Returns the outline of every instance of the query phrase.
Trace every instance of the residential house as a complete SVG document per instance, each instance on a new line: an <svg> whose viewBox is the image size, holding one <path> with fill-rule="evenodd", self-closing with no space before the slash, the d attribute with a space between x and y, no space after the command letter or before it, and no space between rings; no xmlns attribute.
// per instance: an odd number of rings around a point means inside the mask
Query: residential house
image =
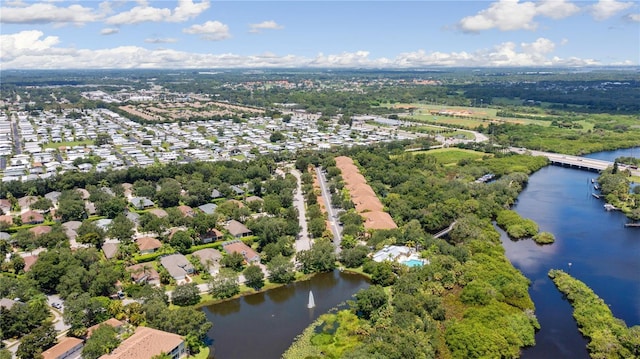
<svg viewBox="0 0 640 359"><path fill-rule="evenodd" d="M121 342L119 346L110 353L102 356L98 359L128 359L132 358L139 359L149 359L162 353L169 355L173 359L177 359L185 357L187 353L185 342L183 338L178 335L147 327L138 327L133 335Z"/></svg>
<svg viewBox="0 0 640 359"><path fill-rule="evenodd" d="M83 200L88 200L90 196L90 194L87 189L81 188L76 188L76 192L78 192L80 196Z"/></svg>
<svg viewBox="0 0 640 359"><path fill-rule="evenodd" d="M225 196L218 190L217 189L213 189L211 194L211 198L214 199L221 198Z"/></svg>
<svg viewBox="0 0 640 359"><path fill-rule="evenodd" d="M3 214L8 214L11 210L11 202L7 199L0 199L0 210L1 210Z"/></svg>
<svg viewBox="0 0 640 359"><path fill-rule="evenodd" d="M107 259L111 259L115 257L118 253L119 249L119 244L117 243L104 243L102 246L102 250L104 254Z"/></svg>
<svg viewBox="0 0 640 359"><path fill-rule="evenodd" d="M70 240L75 240L77 236L77 231L80 226L81 226L82 222L78 221L69 221L62 224L63 229L64 229L67 236Z"/></svg>
<svg viewBox="0 0 640 359"><path fill-rule="evenodd" d="M25 224L39 224L44 222L44 216L41 214L37 212L32 210L29 210L21 214L22 223Z"/></svg>
<svg viewBox="0 0 640 359"><path fill-rule="evenodd" d="M22 210L26 210L30 208L30 205L37 201L37 197L35 196L25 196L18 199L18 203L21 209Z"/></svg>
<svg viewBox="0 0 640 359"><path fill-rule="evenodd" d="M54 191L47 193L44 197L50 200L54 206L57 206L61 192L57 191Z"/></svg>
<svg viewBox="0 0 640 359"><path fill-rule="evenodd" d="M213 228L204 233L199 235L200 239L202 243L209 243L217 241L222 239L224 235L222 232L214 228Z"/></svg>
<svg viewBox="0 0 640 359"><path fill-rule="evenodd" d="M134 225L136 228L139 224L140 214L133 212L127 211L126 214L126 216Z"/></svg>
<svg viewBox="0 0 640 359"><path fill-rule="evenodd" d="M152 208L154 209L150 209L148 212L158 217L159 218L164 218L168 216L168 214L165 210L158 208Z"/></svg>
<svg viewBox="0 0 640 359"><path fill-rule="evenodd" d="M182 213L183 216L188 217L192 217L194 216L194 212L192 208L189 206L183 205L181 205L176 208Z"/></svg>
<svg viewBox="0 0 640 359"><path fill-rule="evenodd" d="M5 223L9 226L12 226L13 224L13 217L10 215L0 215L0 222L4 222Z"/></svg>
<svg viewBox="0 0 640 359"><path fill-rule="evenodd" d="M131 205L133 205L136 209L141 210L152 207L154 206L154 202L149 199L150 198L144 197L132 197L128 200Z"/></svg>
<svg viewBox="0 0 640 359"><path fill-rule="evenodd" d="M142 254L146 254L153 253L159 249L161 248L162 244L158 239L150 237L141 237L137 239L136 238L136 243L141 253Z"/></svg>
<svg viewBox="0 0 640 359"><path fill-rule="evenodd" d="M194 273L194 267L184 255L180 254L174 254L165 256L160 259L161 264L166 268L169 273L177 282L181 282L185 280L188 275Z"/></svg>
<svg viewBox="0 0 640 359"><path fill-rule="evenodd" d="M111 318L107 320L90 327L87 330L87 336L85 337L89 338L96 329L103 325L108 325L113 327L117 332L121 331L124 324L123 322L114 318Z"/></svg>
<svg viewBox="0 0 640 359"><path fill-rule="evenodd" d="M41 225L39 226L33 227L28 230L36 236L37 237L46 234L50 233L52 231L52 227L48 226Z"/></svg>
<svg viewBox="0 0 640 359"><path fill-rule="evenodd" d="M147 283L151 285L158 286L160 285L160 278L159 274L152 264L148 263L138 263L140 264L133 265L126 268L126 271L130 273L130 277L132 281L139 284Z"/></svg>
<svg viewBox="0 0 640 359"><path fill-rule="evenodd" d="M222 244L223 248L227 254L238 253L242 255L247 263L257 262L261 261L259 255L252 249L241 241L239 240L234 240L226 242Z"/></svg>
<svg viewBox="0 0 640 359"><path fill-rule="evenodd" d="M224 227L233 237L238 238L249 236L252 234L252 231L247 228L244 224L235 220L230 220Z"/></svg>
<svg viewBox="0 0 640 359"><path fill-rule="evenodd" d="M237 195L241 196L245 194L245 190L238 186L234 185L233 185L229 187L231 188L231 190Z"/></svg>
<svg viewBox="0 0 640 359"><path fill-rule="evenodd" d="M64 337L59 343L41 353L43 359L56 359L79 358L80 356L84 345L84 341L80 339L72 337Z"/></svg>
<svg viewBox="0 0 640 359"><path fill-rule="evenodd" d="M203 212L208 215L213 215L217 207L217 205L212 203L208 203L200 206L197 208L199 209Z"/></svg>
<svg viewBox="0 0 640 359"><path fill-rule="evenodd" d="M260 197L256 196L250 196L245 199L246 204L247 203L250 203L256 201L264 202L262 201L264 200Z"/></svg>
<svg viewBox="0 0 640 359"><path fill-rule="evenodd" d="M7 310L11 310L14 305L16 305L17 301L7 298L1 298L0 301L0 308L4 308Z"/></svg>
<svg viewBox="0 0 640 359"><path fill-rule="evenodd" d="M220 265L220 260L222 259L222 255L219 251L212 248L205 248L200 250L199 250L192 253L193 256L198 258L200 262L206 268L208 268L209 272L213 274L218 272Z"/></svg>
<svg viewBox="0 0 640 359"><path fill-rule="evenodd" d="M23 258L25 265L23 269L24 272L29 272L31 267L35 264L36 260L37 262L38 256L36 255L26 255L28 256L24 256Z"/></svg>

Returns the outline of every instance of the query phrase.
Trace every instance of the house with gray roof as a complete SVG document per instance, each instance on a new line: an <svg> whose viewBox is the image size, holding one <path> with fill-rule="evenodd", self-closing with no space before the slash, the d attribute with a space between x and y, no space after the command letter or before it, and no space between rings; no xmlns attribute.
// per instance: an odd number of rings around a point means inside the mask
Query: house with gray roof
<svg viewBox="0 0 640 359"><path fill-rule="evenodd" d="M146 197L132 197L127 201L137 209L140 210L155 206L154 205L154 202L148 198Z"/></svg>
<svg viewBox="0 0 640 359"><path fill-rule="evenodd" d="M205 248L200 250L193 252L193 256L198 258L200 262L203 266L209 270L211 274L217 273L220 267L220 260L222 259L222 255L219 251L212 248Z"/></svg>
<svg viewBox="0 0 640 359"><path fill-rule="evenodd" d="M234 220L230 220L224 227L230 234L236 238L239 238L249 236L252 234L252 231L247 228L244 224L238 221Z"/></svg>
<svg viewBox="0 0 640 359"><path fill-rule="evenodd" d="M179 283L185 280L188 275L194 273L194 267L184 255L180 254L174 254L166 256L160 258L160 262L174 279Z"/></svg>
<svg viewBox="0 0 640 359"><path fill-rule="evenodd" d="M209 215L214 214L215 211L217 207L217 205L212 203L207 203L197 207L204 213Z"/></svg>

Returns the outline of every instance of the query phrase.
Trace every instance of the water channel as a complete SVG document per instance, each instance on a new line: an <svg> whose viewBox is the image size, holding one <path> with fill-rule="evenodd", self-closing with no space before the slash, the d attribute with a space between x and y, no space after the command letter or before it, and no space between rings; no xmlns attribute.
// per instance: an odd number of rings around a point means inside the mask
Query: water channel
<svg viewBox="0 0 640 359"><path fill-rule="evenodd" d="M295 337L299 334L320 315L348 300L359 290L370 285L363 276L336 271L329 273L318 274L307 281L294 283L264 292L221 303L203 308L208 319L214 324L207 337L212 340L210 358L223 359L245 358L278 359L291 344ZM313 292L316 307L308 310L309 291Z"/></svg>
<svg viewBox="0 0 640 359"><path fill-rule="evenodd" d="M523 351L522 359L544 358L589 358L586 348L587 341L580 335L572 315L572 308L557 290L547 275L549 269L563 269L592 288L610 307L615 316L625 321L628 326L640 324L640 228L624 228L627 218L619 212L604 211L603 202L590 196L594 191L591 179L597 177L597 173L555 166L548 166L532 175L526 188L520 195L514 209L524 217L534 219L540 226L540 230L552 232L557 239L553 245L540 246L529 240L514 242L503 236L502 240L509 260L531 280L530 294L536 306L536 313L542 328L536 336L536 346ZM611 161L620 156L639 156L640 148L598 153L586 156Z"/></svg>
<svg viewBox="0 0 640 359"><path fill-rule="evenodd" d="M586 340L580 335L572 315L572 309L547 276L548 269L562 269L584 282L609 304L615 316L623 320L630 326L640 324L640 228L623 228L628 219L620 213L604 211L603 202L592 197L593 185L590 180L597 177L597 173L554 166L548 166L530 176L529 184L520 195L514 208L524 217L534 219L540 226L540 230L552 232L557 239L553 245L539 246L530 240L512 241L504 234L502 240L509 260L531 280L530 294L536 306L536 314L542 327L536 336L536 346L523 350L523 359L552 358L589 358L586 348ZM214 324L208 335L212 341L211 348L212 358L221 359L245 358L278 359L295 337L303 331L315 318L348 299L357 291L369 285L362 277L336 271L315 276L309 281L296 283L276 289L203 308L207 316ZM591 154L587 157L611 160L621 156L639 156L640 148ZM313 291L316 307L307 310L309 290Z"/></svg>

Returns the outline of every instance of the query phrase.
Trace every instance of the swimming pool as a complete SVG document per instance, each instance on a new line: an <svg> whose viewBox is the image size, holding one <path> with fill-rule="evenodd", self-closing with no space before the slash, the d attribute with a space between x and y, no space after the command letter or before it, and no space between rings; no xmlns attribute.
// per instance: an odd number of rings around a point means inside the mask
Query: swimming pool
<svg viewBox="0 0 640 359"><path fill-rule="evenodd" d="M417 259L409 259L411 260L407 260L401 263L410 267L414 267L423 266L424 264L425 263L421 260Z"/></svg>

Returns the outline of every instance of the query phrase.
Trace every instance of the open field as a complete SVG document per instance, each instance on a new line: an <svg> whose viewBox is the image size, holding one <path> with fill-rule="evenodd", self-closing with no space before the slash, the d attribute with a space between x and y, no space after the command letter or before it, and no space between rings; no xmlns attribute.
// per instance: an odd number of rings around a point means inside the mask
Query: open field
<svg viewBox="0 0 640 359"><path fill-rule="evenodd" d="M51 142L43 145L43 148L50 148L57 149L61 147L62 146L71 147L78 146L82 146L86 145L93 144L94 140L84 140L80 141L76 141L56 142Z"/></svg>
<svg viewBox="0 0 640 359"><path fill-rule="evenodd" d="M468 140L472 140L476 137L471 133L466 131L447 129L437 126L423 125L417 125L419 126L403 127L400 129L410 132L425 133L435 135L440 135L446 138L458 137L463 137Z"/></svg>
<svg viewBox="0 0 640 359"><path fill-rule="evenodd" d="M476 107L452 106L426 104L418 103L397 103L395 104L383 104L381 106L397 110L404 110L413 109L412 114L408 117L421 122L430 122L445 125L463 126L470 128L475 128L492 122L522 124L537 124L543 126L549 126L550 122L541 120L517 118L501 117L497 116L498 109L484 107L480 108Z"/></svg>
<svg viewBox="0 0 640 359"><path fill-rule="evenodd" d="M420 151L416 151L410 152L415 155L420 154L424 154L435 157L437 162L444 165L451 164L455 164L462 160L468 159L469 160L477 160L482 158L488 154L471 150L455 148L442 148L440 149L436 149Z"/></svg>

